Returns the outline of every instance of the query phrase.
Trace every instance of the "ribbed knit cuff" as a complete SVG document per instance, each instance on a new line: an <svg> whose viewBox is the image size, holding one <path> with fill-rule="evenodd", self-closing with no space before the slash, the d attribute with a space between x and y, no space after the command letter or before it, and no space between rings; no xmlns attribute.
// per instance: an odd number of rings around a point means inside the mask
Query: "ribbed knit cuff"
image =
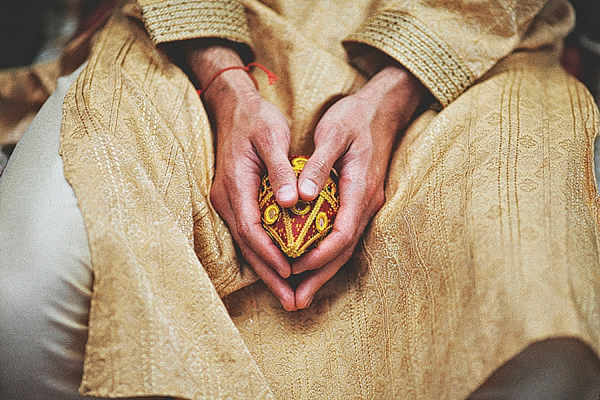
<svg viewBox="0 0 600 400"><path fill-rule="evenodd" d="M368 19L364 25L343 42L351 59L355 60L360 58L364 53L357 44L361 44L371 46L383 52L399 62L423 83L443 106L448 104L474 82L474 76L458 55L440 38L414 17L402 12L382 10ZM357 60L359 64L365 60Z"/></svg>
<svg viewBox="0 0 600 400"><path fill-rule="evenodd" d="M155 43L160 43L199 38L221 38L251 46L251 40L243 7L238 1L226 0L208 0L199 2L186 0L166 0L150 2L141 6L142 14L147 30Z"/></svg>

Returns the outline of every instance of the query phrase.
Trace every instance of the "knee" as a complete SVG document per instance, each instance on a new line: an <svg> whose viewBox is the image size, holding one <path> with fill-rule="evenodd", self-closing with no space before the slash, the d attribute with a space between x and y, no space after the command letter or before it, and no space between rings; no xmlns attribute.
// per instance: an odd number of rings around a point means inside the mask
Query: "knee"
<svg viewBox="0 0 600 400"><path fill-rule="evenodd" d="M579 340L571 338L556 338L540 341L529 346L495 371L469 398L473 400L494 399L583 399L597 400L600 396L600 361L594 352L585 344Z"/></svg>
<svg viewBox="0 0 600 400"><path fill-rule="evenodd" d="M10 238L4 241L0 240L0 305L0 365L10 365L10 368L0 368L0 397L8 399L17 398L46 398L49 393L54 393L56 398L64 398L65 393L76 393L83 368L83 357L87 335L87 324L92 277L87 255L75 255L72 247L68 252L59 246L44 246L37 230L24 229L19 232L17 241L25 240L27 245L20 245ZM68 246L69 241L58 239Z"/></svg>

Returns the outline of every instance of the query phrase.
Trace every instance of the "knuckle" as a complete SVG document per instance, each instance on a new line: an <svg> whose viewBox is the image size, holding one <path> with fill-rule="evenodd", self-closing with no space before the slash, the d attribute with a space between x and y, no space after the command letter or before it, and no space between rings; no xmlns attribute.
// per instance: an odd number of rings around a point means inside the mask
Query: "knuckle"
<svg viewBox="0 0 600 400"><path fill-rule="evenodd" d="M325 175L329 174L330 170L330 167L324 160L318 159L316 160L315 160L313 165L316 170L321 174Z"/></svg>
<svg viewBox="0 0 600 400"><path fill-rule="evenodd" d="M238 219L236 222L236 230L238 235L242 241L246 242L250 236L250 232L251 230L250 225L247 221Z"/></svg>
<svg viewBox="0 0 600 400"><path fill-rule="evenodd" d="M272 151L277 148L280 148L285 145L289 145L290 139L290 135L289 130L283 128L279 126L271 127L263 126L254 132L254 135L257 146L258 147L267 151Z"/></svg>
<svg viewBox="0 0 600 400"><path fill-rule="evenodd" d="M267 168L269 176L272 184L275 186L280 184L280 182L284 180L292 171L291 166L281 163L276 163Z"/></svg>
<svg viewBox="0 0 600 400"><path fill-rule="evenodd" d="M309 168L307 168L310 177L318 181L325 180L329 174L331 169L325 160L321 159L310 159L309 162Z"/></svg>
<svg viewBox="0 0 600 400"><path fill-rule="evenodd" d="M327 119L324 117L319 123L315 131L315 135L319 137L323 136L331 138L332 136L336 136L341 130L339 122L331 120L331 118Z"/></svg>
<svg viewBox="0 0 600 400"><path fill-rule="evenodd" d="M265 132L258 132L256 133L255 134L255 138L254 142L256 143L256 147L259 149L267 152L275 146L273 138Z"/></svg>
<svg viewBox="0 0 600 400"><path fill-rule="evenodd" d="M353 232L347 231L341 231L340 234L339 238L340 240L341 246L345 249L351 246L354 239L354 237Z"/></svg>

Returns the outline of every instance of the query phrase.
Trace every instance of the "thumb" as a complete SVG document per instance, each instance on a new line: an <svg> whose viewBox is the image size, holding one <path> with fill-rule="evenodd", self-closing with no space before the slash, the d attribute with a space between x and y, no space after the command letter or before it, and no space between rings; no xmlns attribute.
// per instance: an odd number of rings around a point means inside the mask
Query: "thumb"
<svg viewBox="0 0 600 400"><path fill-rule="evenodd" d="M275 195L276 200L279 205L283 207L291 207L296 204L298 200L297 181L295 173L287 156L286 149L278 148L274 148L264 154L263 161L267 169L270 183Z"/></svg>
<svg viewBox="0 0 600 400"><path fill-rule="evenodd" d="M333 141L325 141L325 143L317 146L314 152L305 165L298 179L298 189L300 198L306 201L314 200L322 189L328 177L335 162L341 155L340 150Z"/></svg>

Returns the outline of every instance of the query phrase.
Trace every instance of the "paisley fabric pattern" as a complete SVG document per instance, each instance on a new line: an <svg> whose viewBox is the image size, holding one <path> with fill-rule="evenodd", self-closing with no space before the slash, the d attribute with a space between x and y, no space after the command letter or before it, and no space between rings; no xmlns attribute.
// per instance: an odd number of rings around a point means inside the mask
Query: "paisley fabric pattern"
<svg viewBox="0 0 600 400"><path fill-rule="evenodd" d="M115 15L100 34L87 65L65 98L61 145L66 177L74 188L86 224L94 272L94 281L82 393L99 396L167 395L184 398L464 398L496 368L532 342L549 337L573 336L600 352L600 204L592 164L594 141L598 134L598 112L589 93L557 65L561 38L573 23L570 8L564 1L477 1L487 11L470 10L457 0L398 2L246 0L242 3L256 59L282 78L273 87L261 83L261 94L285 113L292 131L291 154L311 154L313 128L329 103L363 85L366 76L350 65L341 41L354 37L349 54L356 66L367 64L355 46L369 45L392 56L405 54L400 46L395 54L376 33L381 20L399 17L424 31L420 40L443 40L438 49L452 49L452 60L465 74L429 75L434 65L445 67L439 52L421 51L429 57L410 66L441 103L418 117L396 143L386 182L386 202L367 229L350 262L318 292L309 309L288 314L236 252L232 238L208 199L214 164L213 133L202 104L187 76L156 48L135 12ZM393 22L385 34L404 28ZM149 32L158 21L145 20Z"/></svg>

